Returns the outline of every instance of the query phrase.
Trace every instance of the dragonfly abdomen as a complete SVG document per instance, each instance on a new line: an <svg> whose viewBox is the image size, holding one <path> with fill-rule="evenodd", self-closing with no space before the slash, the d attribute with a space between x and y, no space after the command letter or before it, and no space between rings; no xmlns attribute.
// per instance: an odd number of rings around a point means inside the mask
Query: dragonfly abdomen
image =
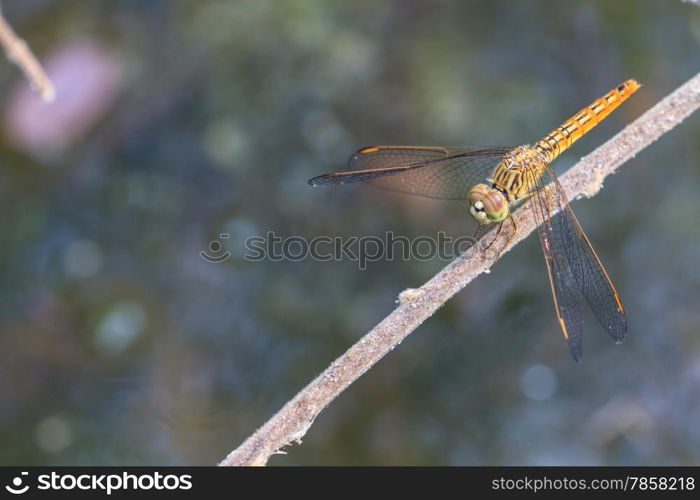
<svg viewBox="0 0 700 500"><path fill-rule="evenodd" d="M535 144L534 147L544 155L547 162L551 162L577 140L588 132L605 118L641 86L634 80L627 80L575 114Z"/></svg>

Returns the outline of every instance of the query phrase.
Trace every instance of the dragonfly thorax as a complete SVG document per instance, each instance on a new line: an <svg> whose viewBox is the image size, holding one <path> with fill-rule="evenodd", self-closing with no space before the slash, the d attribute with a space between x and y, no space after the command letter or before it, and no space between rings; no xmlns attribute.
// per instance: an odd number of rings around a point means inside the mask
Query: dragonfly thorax
<svg viewBox="0 0 700 500"><path fill-rule="evenodd" d="M483 184L477 184L468 192L469 211L473 218L481 224L485 224L501 222L509 215L509 205L508 201L503 193L497 189Z"/></svg>
<svg viewBox="0 0 700 500"><path fill-rule="evenodd" d="M468 192L468 199L470 206L469 212L480 224L501 223L510 213L510 201L516 201L527 195L531 187L531 180L539 176L542 166L546 164L543 154L527 145L516 147L504 157L494 171L493 178L488 180L492 183L490 187L485 184L477 184Z"/></svg>

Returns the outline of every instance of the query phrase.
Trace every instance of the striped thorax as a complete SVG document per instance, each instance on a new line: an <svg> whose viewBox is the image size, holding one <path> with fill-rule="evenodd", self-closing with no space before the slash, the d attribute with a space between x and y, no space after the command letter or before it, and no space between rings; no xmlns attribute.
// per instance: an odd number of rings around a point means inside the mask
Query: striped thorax
<svg viewBox="0 0 700 500"><path fill-rule="evenodd" d="M493 178L489 179L490 187L485 184L477 184L468 192L469 212L481 224L487 224L501 222L507 218L510 212L510 205L523 197L530 192L535 179L541 174L543 167L546 163L545 154L527 145L515 148L507 154L494 170Z"/></svg>

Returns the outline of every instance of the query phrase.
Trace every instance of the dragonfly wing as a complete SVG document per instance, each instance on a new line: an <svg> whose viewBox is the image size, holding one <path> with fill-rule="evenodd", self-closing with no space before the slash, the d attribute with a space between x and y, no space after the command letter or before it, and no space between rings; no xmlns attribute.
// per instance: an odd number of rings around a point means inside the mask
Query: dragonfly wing
<svg viewBox="0 0 700 500"><path fill-rule="evenodd" d="M626 315L620 297L610 279L593 247L569 205L565 194L551 169L547 167L547 176L551 177L554 190L558 192L559 209L562 216L557 218L555 226L555 233L574 239L575 244L566 246L568 260L583 295L600 323L617 343L622 342L626 336L627 326Z"/></svg>
<svg viewBox="0 0 700 500"><path fill-rule="evenodd" d="M544 256L557 317L564 336L567 341L572 356L578 363L582 356L582 347L583 317L581 303L581 292L564 250L566 242L555 230L558 214L551 216L557 205L552 191L539 185L533 172L528 171L529 180L535 187L531 201L531 205L538 227L538 232Z"/></svg>
<svg viewBox="0 0 700 500"><path fill-rule="evenodd" d="M574 221L580 230L577 249L580 259L583 263L582 276L580 283L583 294L595 315L601 324L617 343L621 343L627 335L627 320L625 311L620 298L590 242L577 221L570 208L566 209L570 214L570 220Z"/></svg>
<svg viewBox="0 0 700 500"><path fill-rule="evenodd" d="M625 338L627 327L626 315L621 300L600 260L570 207L565 194L551 168L547 165L542 176L537 181L539 189L548 184L554 211L559 212L552 218L551 229L552 239L556 241L556 245L563 251L578 287L597 319L614 340L619 343Z"/></svg>
<svg viewBox="0 0 700 500"><path fill-rule="evenodd" d="M439 147L381 146L373 146L360 150L350 157L347 171L327 174L312 179L308 182L314 186L332 184L342 184L358 182L366 182L387 190L428 197L452 200L465 200L470 187L478 183L485 182L506 153L512 150L512 147L497 147L450 149Z"/></svg>

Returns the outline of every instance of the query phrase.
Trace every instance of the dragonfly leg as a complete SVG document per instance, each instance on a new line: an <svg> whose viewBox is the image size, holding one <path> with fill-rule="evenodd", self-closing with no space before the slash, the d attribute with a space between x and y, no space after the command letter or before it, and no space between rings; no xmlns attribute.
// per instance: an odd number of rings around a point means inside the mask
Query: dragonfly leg
<svg viewBox="0 0 700 500"><path fill-rule="evenodd" d="M491 240L486 246L482 248L483 252L486 252L493 244L498 238L503 226L503 222L499 223L499 224L494 237ZM483 239L484 234L488 226L484 225L480 225L477 229L475 234L475 238L479 241L480 247L481 245L480 240Z"/></svg>
<svg viewBox="0 0 700 500"><path fill-rule="evenodd" d="M517 232L517 225L513 216L512 213L509 213L508 216L513 228L512 232L503 248L507 248L508 247L515 236Z"/></svg>
<svg viewBox="0 0 700 500"><path fill-rule="evenodd" d="M483 238L486 232L488 226L480 224L478 224L473 237L475 245L477 245L477 250L481 245L480 240Z"/></svg>
<svg viewBox="0 0 700 500"><path fill-rule="evenodd" d="M517 225L513 216L512 211L509 211L508 218L512 227L512 231L508 237L504 245L501 246L496 255L496 259L500 255L502 251L510 245L517 232ZM493 238L488 244L481 249L485 252L490 249L492 245L496 242L503 228L505 221L499 223L499 225ZM536 194L539 190L545 190L545 192L549 192L549 186L529 192L517 200L518 205L526 201ZM474 238L478 241L484 236L489 226L487 225L479 225L475 232Z"/></svg>
<svg viewBox="0 0 700 500"><path fill-rule="evenodd" d="M517 206L519 206L526 201L536 194L538 192L547 188L536 188L538 189L534 189L520 197L515 201L516 205L514 205L513 209ZM512 217L512 209L509 213L509 217L513 218Z"/></svg>
<svg viewBox="0 0 700 500"><path fill-rule="evenodd" d="M508 219L512 226L512 230L506 241L505 245L499 245L499 248L496 253L495 258L498 258L503 250L508 247L515 236L517 232L517 226L513 217L510 213ZM503 229L505 222L500 222L493 239L483 248L484 253L491 248L498 238L500 234ZM479 230L477 230L478 235Z"/></svg>

